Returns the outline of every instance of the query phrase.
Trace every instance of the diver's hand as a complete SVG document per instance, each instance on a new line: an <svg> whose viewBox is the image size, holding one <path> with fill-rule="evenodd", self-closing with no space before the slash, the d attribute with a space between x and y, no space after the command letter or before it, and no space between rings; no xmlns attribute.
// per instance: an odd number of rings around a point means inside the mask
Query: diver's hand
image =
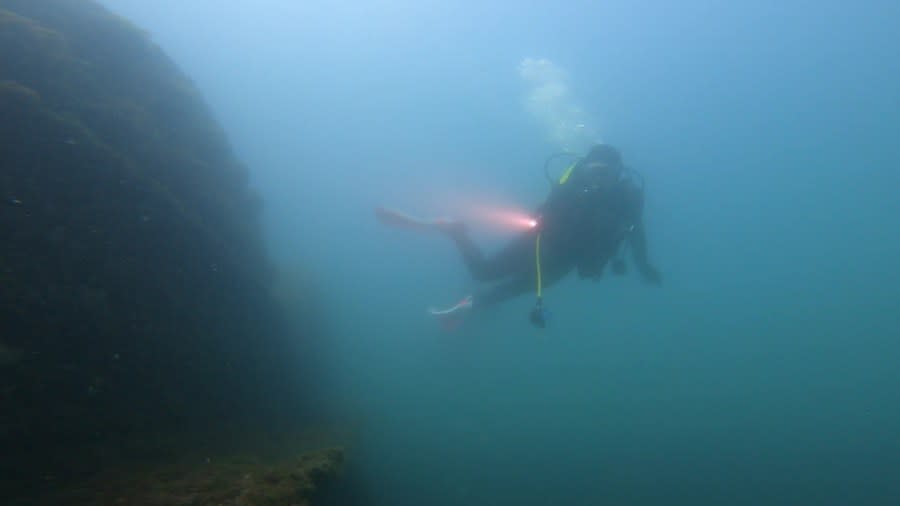
<svg viewBox="0 0 900 506"><path fill-rule="evenodd" d="M648 264L644 264L639 268L642 279L646 282L652 285L657 286L661 286L662 282L662 277L659 271L654 267Z"/></svg>

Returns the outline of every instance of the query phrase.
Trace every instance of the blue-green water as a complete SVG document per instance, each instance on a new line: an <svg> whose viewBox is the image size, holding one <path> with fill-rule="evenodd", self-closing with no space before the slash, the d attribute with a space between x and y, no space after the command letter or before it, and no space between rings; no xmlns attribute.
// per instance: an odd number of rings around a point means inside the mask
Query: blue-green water
<svg viewBox="0 0 900 506"><path fill-rule="evenodd" d="M890 504L900 500L900 277L898 232L900 168L900 4L893 2L564 2L292 2L277 0L249 2L106 0L105 4L142 26L193 77L224 126L266 202L265 223L272 256L284 267L303 266L321 283L338 337L328 358L341 380L335 399L364 423L355 457L371 504ZM614 143L647 181L646 219L651 257L665 276L662 289L644 285L633 275L591 283L571 277L544 294L555 318L544 332L528 326L529 295L506 304L480 326L448 335L424 314L428 305L451 303L474 287L448 241L378 227L370 210L380 203L427 215L463 213L478 206L534 208L548 191L541 167L546 155L596 139ZM474 231L487 249L500 245L510 234L474 222Z"/></svg>

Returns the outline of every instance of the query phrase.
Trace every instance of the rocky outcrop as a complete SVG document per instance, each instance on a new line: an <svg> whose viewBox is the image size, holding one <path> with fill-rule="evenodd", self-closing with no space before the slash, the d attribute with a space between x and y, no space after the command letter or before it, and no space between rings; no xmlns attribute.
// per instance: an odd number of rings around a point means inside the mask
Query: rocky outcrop
<svg viewBox="0 0 900 506"><path fill-rule="evenodd" d="M300 335L290 329L271 295L272 271L266 260L259 224L261 201L248 187L247 175L194 86L145 34L90 0L0 0L0 265L0 404L0 487L36 478L52 460L46 454L65 451L68 444L143 431L202 429L206 424L288 419L304 412L312 372L301 351L318 333L312 321Z"/></svg>

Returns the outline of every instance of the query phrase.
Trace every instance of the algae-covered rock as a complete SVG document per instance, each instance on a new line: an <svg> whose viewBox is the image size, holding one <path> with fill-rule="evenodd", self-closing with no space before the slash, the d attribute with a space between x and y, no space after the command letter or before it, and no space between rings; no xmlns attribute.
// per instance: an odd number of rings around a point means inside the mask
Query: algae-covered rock
<svg viewBox="0 0 900 506"><path fill-rule="evenodd" d="M267 459L251 455L239 454L129 469L106 471L75 487L50 494L35 500L35 504L76 504L101 506L119 504L131 506L310 506L340 479L344 462L344 449L339 447L328 447L277 460Z"/></svg>
<svg viewBox="0 0 900 506"><path fill-rule="evenodd" d="M45 473L62 480L66 470L53 469L54 455L65 454L68 445L124 434L291 417L303 410L310 380L302 376L311 369L297 351L314 336L293 334L275 303L270 289L271 270L266 258L259 225L260 199L248 187L246 171L191 82L143 32L90 0L0 0L0 261L0 335L4 348L0 379L3 406L0 410L0 489L40 480Z"/></svg>

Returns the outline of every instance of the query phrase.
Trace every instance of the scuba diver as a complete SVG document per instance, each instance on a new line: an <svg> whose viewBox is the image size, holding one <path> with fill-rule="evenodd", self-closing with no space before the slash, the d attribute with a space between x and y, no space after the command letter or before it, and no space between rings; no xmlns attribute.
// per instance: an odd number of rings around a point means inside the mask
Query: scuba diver
<svg viewBox="0 0 900 506"><path fill-rule="evenodd" d="M444 219L424 221L384 208L376 208L376 217L385 224L438 231L452 239L471 275L476 281L496 283L480 293L469 295L453 306L443 309L431 309L430 313L448 327L456 327L465 318L514 297L530 292L536 292L536 303L530 314L531 323L543 329L548 315L543 305L542 290L561 280L574 269L582 279L599 280L608 263L614 274L625 274L624 250L629 250L638 272L644 281L657 286L661 284L661 274L648 260L646 239L642 218L644 195L643 182L635 172L624 165L618 150L607 144L595 144L585 156L568 167L557 181L551 181L553 187L547 199L538 209L530 228L513 239L493 256L488 257L474 244L462 222Z"/></svg>

